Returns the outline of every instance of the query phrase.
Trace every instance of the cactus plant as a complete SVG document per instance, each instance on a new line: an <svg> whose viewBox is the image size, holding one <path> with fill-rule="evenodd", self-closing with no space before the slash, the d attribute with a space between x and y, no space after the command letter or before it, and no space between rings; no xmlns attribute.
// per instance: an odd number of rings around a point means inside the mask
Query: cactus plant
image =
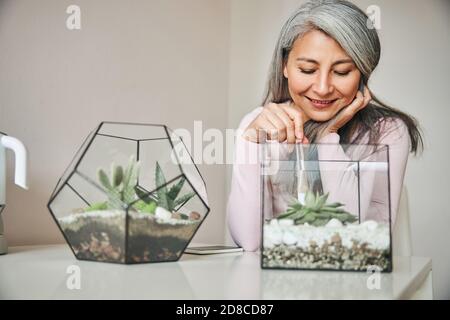
<svg viewBox="0 0 450 320"><path fill-rule="evenodd" d="M102 169L98 169L98 179L108 196L108 201L101 203L95 203L89 206L86 211L104 210L111 209L123 209L130 203L136 199L136 194L133 188L136 186L139 173L139 163L134 156L131 156L127 167L123 170L122 166L117 166L113 163L111 166L111 177L108 177L107 173Z"/></svg>
<svg viewBox="0 0 450 320"><path fill-rule="evenodd" d="M196 194L192 192L179 196L181 190L185 182L185 177L180 178L178 182L168 189L166 185L167 184L166 179L162 170L158 162L156 162L155 177L156 190L155 194L148 194L138 186L135 189L136 193L140 199L144 202L148 204L155 203L155 210L157 206L161 207L171 212L176 211L179 206L181 206L192 198ZM143 206L142 202L139 206Z"/></svg>
<svg viewBox="0 0 450 320"><path fill-rule="evenodd" d="M297 201L290 204L288 210L284 213L277 217L277 219L290 219L294 220L295 224L302 224L307 223L314 226L322 226L327 224L333 218L337 219L343 223L343 224L355 222L357 220L355 216L342 209L343 204L338 202L327 204L326 202L328 198L329 194L320 195L307 191L305 198L305 203L303 204Z"/></svg>
<svg viewBox="0 0 450 320"><path fill-rule="evenodd" d="M156 194L150 194L145 190L137 185L137 181L139 174L139 162L132 156L127 167L124 170L121 166L111 165L111 176L109 177L103 169L98 169L98 179L108 196L108 201L100 203L95 203L89 206L85 211L92 211L112 209L123 209L129 204L138 199L140 200L134 203L133 207L136 211L154 214L157 207L161 207L173 213L179 207L191 199L196 194L192 192L179 196L181 190L185 182L184 176L174 185L169 190L166 185L166 179L162 170L158 162L156 162L155 176Z"/></svg>

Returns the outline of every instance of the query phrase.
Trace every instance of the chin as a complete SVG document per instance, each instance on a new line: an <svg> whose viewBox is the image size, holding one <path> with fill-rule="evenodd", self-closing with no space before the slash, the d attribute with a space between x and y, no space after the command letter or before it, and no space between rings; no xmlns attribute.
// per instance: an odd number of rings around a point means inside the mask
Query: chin
<svg viewBox="0 0 450 320"><path fill-rule="evenodd" d="M328 121L333 117L333 113L331 112L312 112L307 116L312 120L318 122L324 122Z"/></svg>

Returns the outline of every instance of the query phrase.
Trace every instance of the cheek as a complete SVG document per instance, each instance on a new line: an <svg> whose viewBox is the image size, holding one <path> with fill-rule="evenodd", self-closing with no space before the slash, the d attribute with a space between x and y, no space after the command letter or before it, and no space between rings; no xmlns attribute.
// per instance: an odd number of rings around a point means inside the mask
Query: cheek
<svg viewBox="0 0 450 320"><path fill-rule="evenodd" d="M358 89L358 79L354 78L355 79L343 79L340 81L336 81L335 86L336 90L338 90L341 96L341 99L342 103L348 104L352 102L355 96Z"/></svg>
<svg viewBox="0 0 450 320"><path fill-rule="evenodd" d="M310 77L306 77L299 72L299 73L290 74L289 78L288 79L288 84L290 91L294 94L298 94L307 91L311 84L309 83L310 81Z"/></svg>

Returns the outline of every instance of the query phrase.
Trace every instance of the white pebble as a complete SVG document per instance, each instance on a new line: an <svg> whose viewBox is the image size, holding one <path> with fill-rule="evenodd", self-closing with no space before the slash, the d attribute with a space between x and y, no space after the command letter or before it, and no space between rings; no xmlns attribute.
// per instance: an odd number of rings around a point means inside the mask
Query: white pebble
<svg viewBox="0 0 450 320"><path fill-rule="evenodd" d="M265 238L263 242L263 244L264 248L268 248L269 249L274 247L274 245L269 239Z"/></svg>
<svg viewBox="0 0 450 320"><path fill-rule="evenodd" d="M285 232L283 236L283 240L282 240L284 244L288 245L292 245L296 244L297 240L297 238L290 232Z"/></svg>
<svg viewBox="0 0 450 320"><path fill-rule="evenodd" d="M155 211L155 217L162 220L170 220L172 215L171 212L170 212L164 208L160 207L157 207Z"/></svg>
<svg viewBox="0 0 450 320"><path fill-rule="evenodd" d="M342 227L343 225L341 221L335 218L331 219L326 225L326 227L333 227L337 228L338 227Z"/></svg>
<svg viewBox="0 0 450 320"><path fill-rule="evenodd" d="M270 221L270 225L273 226L278 226L278 220L277 219L273 219Z"/></svg>
<svg viewBox="0 0 450 320"><path fill-rule="evenodd" d="M368 220L368 221L363 222L361 225L365 227L367 230L371 231L375 230L378 226L378 223L377 222L372 220Z"/></svg>
<svg viewBox="0 0 450 320"><path fill-rule="evenodd" d="M280 219L278 222L279 225L282 226L290 226L294 225L294 221L291 219Z"/></svg>

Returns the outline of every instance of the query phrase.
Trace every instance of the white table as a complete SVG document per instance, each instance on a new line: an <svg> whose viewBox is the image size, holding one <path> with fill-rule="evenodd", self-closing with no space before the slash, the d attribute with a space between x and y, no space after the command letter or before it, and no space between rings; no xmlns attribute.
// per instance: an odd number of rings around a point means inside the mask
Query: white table
<svg viewBox="0 0 450 320"><path fill-rule="evenodd" d="M0 299L385 299L432 298L432 267L430 258L410 257L394 257L394 272L390 274L380 274L380 289L369 290L366 283L370 274L356 272L303 271L281 270L261 270L259 253L238 253L202 256L185 254L178 262L130 265L124 265L83 261L77 261L67 245L12 247L7 255L0 256ZM79 271L81 289L70 287Z"/></svg>

